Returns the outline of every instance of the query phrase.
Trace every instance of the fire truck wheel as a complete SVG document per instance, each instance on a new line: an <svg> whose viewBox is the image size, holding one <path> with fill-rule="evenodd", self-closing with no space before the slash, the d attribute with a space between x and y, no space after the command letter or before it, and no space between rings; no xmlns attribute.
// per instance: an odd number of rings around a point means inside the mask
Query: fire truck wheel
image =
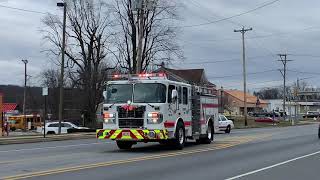
<svg viewBox="0 0 320 180"><path fill-rule="evenodd" d="M197 143L204 144L209 144L213 141L214 137L214 130L211 120L209 123L208 129L206 134L201 137L199 138L201 139L196 140Z"/></svg>
<svg viewBox="0 0 320 180"><path fill-rule="evenodd" d="M184 126L182 122L178 122L176 129L175 137L176 137L174 141L175 147L177 149L182 150L185 144L185 139L186 141L185 134L185 130Z"/></svg>
<svg viewBox="0 0 320 180"><path fill-rule="evenodd" d="M133 144L132 142L122 141L116 141L117 145L119 149L131 149L131 148Z"/></svg>

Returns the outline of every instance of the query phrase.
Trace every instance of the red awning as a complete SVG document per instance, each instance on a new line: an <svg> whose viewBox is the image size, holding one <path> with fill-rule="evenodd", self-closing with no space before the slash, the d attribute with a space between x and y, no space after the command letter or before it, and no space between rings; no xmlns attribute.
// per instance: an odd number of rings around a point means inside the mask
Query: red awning
<svg viewBox="0 0 320 180"><path fill-rule="evenodd" d="M15 110L17 106L17 104L13 103L3 103L3 112L11 112Z"/></svg>

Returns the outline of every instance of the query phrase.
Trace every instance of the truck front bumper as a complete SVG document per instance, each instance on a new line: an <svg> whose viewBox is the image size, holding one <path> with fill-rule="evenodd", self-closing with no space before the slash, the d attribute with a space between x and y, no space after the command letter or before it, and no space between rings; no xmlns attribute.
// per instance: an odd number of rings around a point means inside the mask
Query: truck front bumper
<svg viewBox="0 0 320 180"><path fill-rule="evenodd" d="M164 129L164 130L155 129L151 130L143 129L101 129L96 131L96 137L99 139L121 140L134 141L151 141L164 140L168 139L168 131Z"/></svg>

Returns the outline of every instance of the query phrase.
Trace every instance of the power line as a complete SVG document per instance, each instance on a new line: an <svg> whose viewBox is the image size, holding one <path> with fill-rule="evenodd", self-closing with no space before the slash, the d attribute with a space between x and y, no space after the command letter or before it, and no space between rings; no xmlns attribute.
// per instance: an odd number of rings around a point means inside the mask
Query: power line
<svg viewBox="0 0 320 180"><path fill-rule="evenodd" d="M196 1L192 0L188 0L189 2L198 7L202 9L206 9L208 11L216 17L220 18L224 18L223 17L218 15L214 13L208 8L202 5ZM237 22L233 21L229 19L230 20L226 20L229 22L235 25L239 26L243 26L244 25ZM201 18L206 20L206 21L210 23L211 21L211 20L207 18L202 18L201 16Z"/></svg>
<svg viewBox="0 0 320 180"><path fill-rule="evenodd" d="M10 9L22 11L31 13L44 14L50 14L48 13L43 12L32 10L27 9L12 7L13 6L0 5L1 8L5 8Z"/></svg>
<svg viewBox="0 0 320 180"><path fill-rule="evenodd" d="M271 80L269 81L262 81L264 82L260 81L251 83L248 83L248 85L257 85L261 84L275 82L279 82L283 80ZM242 83L240 82L236 82L232 83L225 87L237 87L235 86Z"/></svg>
<svg viewBox="0 0 320 180"><path fill-rule="evenodd" d="M217 23L223 21L224 21L237 17L247 14L248 14L255 11L270 5L275 3L281 0L275 0L270 2L271 1L266 2L259 6L255 8L238 14L231 16L223 18L218 20L212 21L205 23L191 25L181 26L178 27L182 27L187 28L192 27L196 27L212 24Z"/></svg>
<svg viewBox="0 0 320 180"><path fill-rule="evenodd" d="M303 31L306 31L314 29L319 29L319 27L316 27L312 26L310 27L309 27L299 30L299 32L285 32L273 33L262 35L258 35L255 33L257 35L253 36L249 36L245 39L262 39L270 37L285 36L285 35L287 36L299 33ZM213 42L230 41L238 41L238 39L234 38L226 38L224 39L215 39L201 40L201 42ZM187 42L186 40L185 42Z"/></svg>
<svg viewBox="0 0 320 180"><path fill-rule="evenodd" d="M243 74L235 74L231 75L219 76L213 77L215 76L208 76L209 79L217 79L231 77L240 76ZM279 70L272 69L274 70L267 70L258 72L246 73L249 75L253 75L265 73L270 72L274 72Z"/></svg>
<svg viewBox="0 0 320 180"><path fill-rule="evenodd" d="M290 54L288 55L296 56L305 57L309 57L320 58L320 55L316 55L306 54Z"/></svg>
<svg viewBox="0 0 320 180"><path fill-rule="evenodd" d="M293 70L287 70L287 71L299 73L304 74L311 74L320 75L320 73L312 72L301 71Z"/></svg>
<svg viewBox="0 0 320 180"><path fill-rule="evenodd" d="M231 62L240 61L240 59L238 58L233 58L235 59L218 60L210 60L206 61L192 62L181 62L184 64L191 64L189 65L198 64L213 64L227 62ZM259 56L247 57L247 59L252 60L252 59L256 59L269 56L270 55L263 55Z"/></svg>

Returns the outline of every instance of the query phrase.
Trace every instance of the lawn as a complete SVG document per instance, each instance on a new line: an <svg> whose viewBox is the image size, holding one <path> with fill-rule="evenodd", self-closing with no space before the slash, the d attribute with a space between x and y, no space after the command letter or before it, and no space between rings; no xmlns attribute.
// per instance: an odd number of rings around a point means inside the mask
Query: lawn
<svg viewBox="0 0 320 180"><path fill-rule="evenodd" d="M245 126L244 119L244 117L236 116L232 116L234 117L229 117L227 118L233 119L234 124L236 129L249 128L254 128L271 127L284 127L291 126L291 122L289 121L284 121L282 120L278 123L272 124L274 123L269 123L255 122L254 119L255 121L254 117L248 117L247 123L248 121L248 126ZM300 121L298 124L299 125L301 125Z"/></svg>

